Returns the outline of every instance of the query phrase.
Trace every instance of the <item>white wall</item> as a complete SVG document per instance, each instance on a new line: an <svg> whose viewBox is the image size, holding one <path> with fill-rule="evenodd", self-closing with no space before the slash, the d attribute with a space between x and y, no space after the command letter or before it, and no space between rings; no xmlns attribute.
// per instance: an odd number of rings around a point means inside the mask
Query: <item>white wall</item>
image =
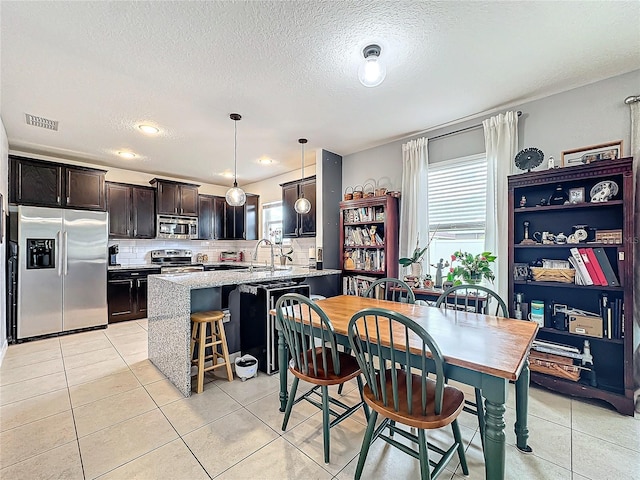
<svg viewBox="0 0 640 480"><path fill-rule="evenodd" d="M519 120L519 148L536 147L543 151L546 159L551 155L559 162L563 150L623 139L623 156L628 156L630 151L630 118L628 106L624 104L624 97L636 94L640 83L640 69L632 72L537 100L509 107L502 110L520 110L524 113ZM401 146L412 138L433 137L479 123L491 115L487 114L475 119L435 130L343 157L343 188L363 183L373 176L375 180L389 178L392 189L401 190L402 160ZM436 162L478 153L485 151L483 128L429 141L429 162ZM546 168L545 163L538 168Z"/></svg>
<svg viewBox="0 0 640 480"><path fill-rule="evenodd" d="M7 229L6 225L8 217L5 216L2 220L2 236L3 242L0 246L0 363L1 365L7 346L6 315L6 243L8 240L6 233ZM6 214L8 206L8 142L5 127L0 117L0 193L3 197L3 212Z"/></svg>

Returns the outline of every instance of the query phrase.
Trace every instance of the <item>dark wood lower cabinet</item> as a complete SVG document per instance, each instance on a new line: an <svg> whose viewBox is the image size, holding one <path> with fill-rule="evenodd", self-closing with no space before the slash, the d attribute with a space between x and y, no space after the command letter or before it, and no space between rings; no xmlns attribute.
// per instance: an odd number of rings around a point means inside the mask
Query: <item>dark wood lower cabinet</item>
<svg viewBox="0 0 640 480"><path fill-rule="evenodd" d="M120 270L108 272L107 292L108 312L108 319L109 323L115 323L121 321L145 318L147 314L147 277L151 274L159 274L161 269L140 269L138 270Z"/></svg>

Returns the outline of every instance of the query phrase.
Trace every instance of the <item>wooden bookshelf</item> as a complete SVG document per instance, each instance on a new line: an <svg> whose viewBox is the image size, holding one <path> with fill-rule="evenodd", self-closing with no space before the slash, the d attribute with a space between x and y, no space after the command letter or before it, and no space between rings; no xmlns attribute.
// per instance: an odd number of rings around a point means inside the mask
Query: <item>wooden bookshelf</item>
<svg viewBox="0 0 640 480"><path fill-rule="evenodd" d="M340 261L343 273L343 293L354 294L362 293L371 282L379 278L390 277L397 277L399 268L398 259L398 199L390 196L381 196L362 199L340 202L340 236L341 252ZM349 262L348 268L345 268L345 262ZM371 234L372 226L375 234Z"/></svg>
<svg viewBox="0 0 640 480"><path fill-rule="evenodd" d="M596 380L596 386L591 385L584 372L578 383L538 372L531 373L531 381L547 388L569 395L603 400L614 406L622 414L633 415L634 406L633 399L632 335L633 329L633 267L634 195L631 157L571 167L512 175L509 179L509 232L509 271L514 273L514 264L532 263L538 259L566 260L570 258L570 248L602 248L621 286L587 286L549 281L516 280L510 274L509 289L510 315L515 316L515 294L524 295L524 302L543 301L545 305L544 325L538 331L537 338L582 349L585 340L589 340ZM616 300L624 305L624 315L618 315L620 335L600 338L572 333L565 329L557 329L552 317L551 304L560 304L594 313L600 313L600 297L605 294L611 303ZM535 231L570 234L575 225L586 225L597 230L622 229L623 244L611 244L595 242L572 244L518 245L524 239L524 221L529 221L530 239ZM519 202L523 196L531 203L549 198L559 184L565 191L570 188L584 188L586 202L575 204L532 206L520 207ZM606 202L591 203L589 192L593 186L604 180L614 181L618 187L618 194Z"/></svg>

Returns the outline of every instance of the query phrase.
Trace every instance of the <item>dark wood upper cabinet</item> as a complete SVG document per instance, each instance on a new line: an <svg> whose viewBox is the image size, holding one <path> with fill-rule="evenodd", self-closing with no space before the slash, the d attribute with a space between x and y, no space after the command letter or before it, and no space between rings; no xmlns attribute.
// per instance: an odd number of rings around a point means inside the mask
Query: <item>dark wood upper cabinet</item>
<svg viewBox="0 0 640 480"><path fill-rule="evenodd" d="M105 172L95 170L66 167L66 206L72 208L84 208L98 210L105 210Z"/></svg>
<svg viewBox="0 0 640 480"><path fill-rule="evenodd" d="M226 209L227 205L225 197L214 196L213 199L213 215L212 219L213 225L213 239L225 239L225 217Z"/></svg>
<svg viewBox="0 0 640 480"><path fill-rule="evenodd" d="M312 176L304 179L282 184L283 232L283 237L287 238L302 237L313 237L316 233L316 177ZM311 202L311 209L309 213L305 214L298 214L295 210L295 202L303 192L305 197Z"/></svg>
<svg viewBox="0 0 640 480"><path fill-rule="evenodd" d="M155 192L154 188L107 182L107 203L109 215L109 236L115 238L155 238Z"/></svg>
<svg viewBox="0 0 640 480"><path fill-rule="evenodd" d="M78 167L14 156L9 156L10 182L10 202L15 204L97 210L105 210L106 206L105 197L105 175L106 171L83 167Z"/></svg>
<svg viewBox="0 0 640 480"><path fill-rule="evenodd" d="M243 207L232 207L227 204L225 197L217 196L199 195L199 239L211 239L228 240L237 239L256 240L258 236L258 210L259 196L247 194L247 201Z"/></svg>
<svg viewBox="0 0 640 480"><path fill-rule="evenodd" d="M133 238L148 239L155 238L155 193L153 188L134 186L132 189L132 216Z"/></svg>
<svg viewBox="0 0 640 480"><path fill-rule="evenodd" d="M198 189L199 185L187 184L154 178L149 182L153 185L157 185L157 214L193 216L198 216Z"/></svg>
<svg viewBox="0 0 640 480"><path fill-rule="evenodd" d="M259 238L258 221L259 216L258 212L259 202L259 196L255 195L247 195L246 203L244 207L244 240L256 240Z"/></svg>
<svg viewBox="0 0 640 480"><path fill-rule="evenodd" d="M106 188L107 192L107 204L109 216L109 237L119 237L126 238L130 237L131 196L131 186L118 184L107 182Z"/></svg>
<svg viewBox="0 0 640 480"><path fill-rule="evenodd" d="M199 195L198 199L199 203L198 230L198 235L199 239L214 239L213 218L213 210L214 197L206 195Z"/></svg>
<svg viewBox="0 0 640 480"><path fill-rule="evenodd" d="M188 216L198 216L198 186L180 185L179 191L180 203L180 214Z"/></svg>

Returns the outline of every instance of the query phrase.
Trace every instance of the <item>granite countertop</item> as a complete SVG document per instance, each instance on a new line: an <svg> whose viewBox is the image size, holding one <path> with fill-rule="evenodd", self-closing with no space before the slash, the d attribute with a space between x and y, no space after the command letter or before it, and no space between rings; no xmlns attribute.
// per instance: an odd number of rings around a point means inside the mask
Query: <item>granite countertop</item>
<svg viewBox="0 0 640 480"><path fill-rule="evenodd" d="M271 272L270 270L249 272L244 270L236 270L200 272L195 272L176 274L167 274L157 275L152 278L169 282L192 289L210 288L231 285L266 282L276 280L282 280L299 277L316 277L330 275L337 275L343 273L339 270L326 269L322 270L310 269L307 267L297 267L293 266L284 270L278 270Z"/></svg>

